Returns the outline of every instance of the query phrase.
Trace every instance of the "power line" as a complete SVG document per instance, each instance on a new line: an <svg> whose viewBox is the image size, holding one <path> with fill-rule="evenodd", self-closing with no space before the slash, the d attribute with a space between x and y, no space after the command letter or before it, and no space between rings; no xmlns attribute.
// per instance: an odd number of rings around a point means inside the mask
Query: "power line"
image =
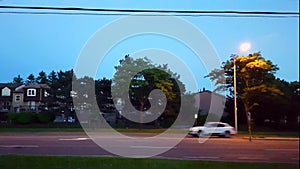
<svg viewBox="0 0 300 169"><path fill-rule="evenodd" d="M24 6L0 6L0 8L13 9L25 9L44 10L55 10L74 11L88 11L107 12L124 12L143 13L148 13L146 12L153 13L189 13L189 14L193 13L200 14L198 13L210 14L214 13L215 14L262 14L281 15L286 15L284 14L291 15L299 14L299 12L280 12L260 11L206 11L186 10L153 10L141 9L143 10L135 9L108 9L94 8L90 8L70 7L44 7Z"/></svg>
<svg viewBox="0 0 300 169"><path fill-rule="evenodd" d="M0 6L0 9L7 9L30 10L40 10L38 11L5 11L0 13L13 14L45 14L68 15L129 15L133 13L135 14L139 13L143 13L143 16L147 15L152 16L164 16L161 14L165 13L172 14L178 16L201 16L224 17L269 17L274 18L289 17L299 17L299 12L282 12L260 11L210 11L188 10L158 10L136 9L110 9L92 8L70 7L53 7L31 6ZM66 12L53 12L54 11L68 11ZM45 11L39 11L42 10L49 10L52 12ZM151 15L144 13L152 13ZM104 13L97 13L99 12L106 12ZM73 12L75 11L81 11L79 12Z"/></svg>
<svg viewBox="0 0 300 169"><path fill-rule="evenodd" d="M0 12L0 14L19 14L38 15L76 15L99 16L122 16L129 15L131 14L119 13L89 13L75 12L77 13L71 12L29 12L15 11L11 11L9 12ZM268 18L295 18L300 16L281 15L275 15L277 16L271 15L237 15L213 14L175 14L173 16L193 17L243 17L243 18L247 17L251 18L255 17ZM159 14L147 14L145 13L141 15L135 15L138 16L165 16L167 15Z"/></svg>

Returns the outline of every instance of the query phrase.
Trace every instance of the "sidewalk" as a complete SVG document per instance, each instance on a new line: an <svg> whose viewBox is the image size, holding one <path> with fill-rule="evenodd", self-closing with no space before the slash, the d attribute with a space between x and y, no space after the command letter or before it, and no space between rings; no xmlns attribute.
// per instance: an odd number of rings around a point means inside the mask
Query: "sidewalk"
<svg viewBox="0 0 300 169"><path fill-rule="evenodd" d="M282 141L299 141L299 138L285 137L252 137L252 140L267 140ZM249 137L243 137L243 139L247 139L248 141Z"/></svg>

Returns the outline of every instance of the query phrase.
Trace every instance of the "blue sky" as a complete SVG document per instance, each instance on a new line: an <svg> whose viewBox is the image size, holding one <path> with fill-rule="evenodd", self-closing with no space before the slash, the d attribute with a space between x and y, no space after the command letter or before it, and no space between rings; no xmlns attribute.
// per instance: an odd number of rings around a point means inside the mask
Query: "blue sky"
<svg viewBox="0 0 300 169"><path fill-rule="evenodd" d="M1 42L0 49L0 66L1 70L0 75L0 82L11 82L14 77L20 74L25 80L30 73L36 75L42 70L48 73L53 70L68 70L74 68L81 51L88 40L95 32L110 23L125 16L100 16L66 15L42 15L20 14L10 14L0 13L0 38ZM299 18L281 18L215 17L201 16L203 17L179 17L194 25L204 34L214 47L221 61L227 60L231 54L237 53L240 43L247 41L251 42L253 48L248 53L260 51L265 58L270 60L277 65L280 69L276 74L276 76L287 81L294 81L299 80ZM172 0L160 1L125 1L121 0L113 1L50 1L46 2L42 1L11 1L1 0L0 5L41 6L72 7L127 9L154 9L177 10L226 10L249 11L268 11L299 12L299 0L255 0L251 1L229 0L213 0L201 1L197 0L179 1ZM111 78L114 72L114 66L118 65L118 60L124 57L125 54L132 54L138 51L149 48L159 48L174 53L187 63L196 79L198 84L199 89L203 87L210 88L210 82L202 77L208 73L201 63L196 63L186 58L193 54L180 44L165 38L155 39L158 37L145 36L141 36L123 42L117 45L109 52L100 66L98 76L104 76ZM18 11L14 10L0 9L0 12L11 11Z"/></svg>

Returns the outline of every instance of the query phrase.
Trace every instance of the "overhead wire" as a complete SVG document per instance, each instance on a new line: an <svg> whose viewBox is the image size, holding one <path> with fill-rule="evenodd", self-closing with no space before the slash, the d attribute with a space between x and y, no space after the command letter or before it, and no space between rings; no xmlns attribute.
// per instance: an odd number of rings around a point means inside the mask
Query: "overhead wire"
<svg viewBox="0 0 300 169"><path fill-rule="evenodd" d="M109 15L121 15L119 16L125 15L140 14L138 16L165 16L165 14L169 14L177 16L182 16L197 17L201 16L212 17L254 17L277 18L292 18L299 17L299 12L283 12L275 11L277 12L271 11L211 11L201 10L203 11L197 10L160 10L138 9L113 9L93 8L71 7L54 7L32 6L0 6L0 9L9 9L10 11L0 11L0 14L20 14L43 15ZM12 10L26 10L24 11L11 11Z"/></svg>
<svg viewBox="0 0 300 169"><path fill-rule="evenodd" d="M132 14L116 13L82 13L78 12L74 13L66 12L38 12L18 11L4 11L6 12L0 11L0 14L15 14L34 15L73 15L100 16L125 16L130 15ZM192 17L242 17L247 18L245 17L252 18L256 18L254 17L263 18L297 18L300 16L294 16L278 15L274 16L270 15L237 15L213 14L173 14L173 16ZM159 14L149 14L143 13L145 14L135 15L136 16L165 16L167 15Z"/></svg>

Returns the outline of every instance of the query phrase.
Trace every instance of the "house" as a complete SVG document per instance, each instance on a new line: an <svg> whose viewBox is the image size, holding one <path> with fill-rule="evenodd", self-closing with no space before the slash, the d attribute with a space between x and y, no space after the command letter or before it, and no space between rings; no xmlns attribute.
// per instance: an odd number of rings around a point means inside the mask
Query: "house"
<svg viewBox="0 0 300 169"><path fill-rule="evenodd" d="M194 99L195 97L195 106L200 108L200 115L207 115L210 113L223 116L227 116L228 114L228 113L224 111L225 107L226 99L226 97L220 94L203 89L203 91L201 91L195 94Z"/></svg>
<svg viewBox="0 0 300 169"><path fill-rule="evenodd" d="M4 83L0 83L0 120L4 120L2 119L5 118L5 114L11 112L22 112L24 111L39 112L43 110L47 110L47 103L51 98L49 93L50 89L50 87L46 84L34 84L26 85L22 84Z"/></svg>
<svg viewBox="0 0 300 169"><path fill-rule="evenodd" d="M13 101L13 94L18 87L22 86L22 84L4 83L0 83L0 112L5 113L14 111L13 110L13 105L12 107Z"/></svg>
<svg viewBox="0 0 300 169"><path fill-rule="evenodd" d="M49 94L50 88L47 84L29 84L31 85L21 86L18 89L17 87L15 91L13 94L13 104L14 112L27 111L33 111L38 112L42 110L47 110L48 108L46 103L51 99Z"/></svg>

